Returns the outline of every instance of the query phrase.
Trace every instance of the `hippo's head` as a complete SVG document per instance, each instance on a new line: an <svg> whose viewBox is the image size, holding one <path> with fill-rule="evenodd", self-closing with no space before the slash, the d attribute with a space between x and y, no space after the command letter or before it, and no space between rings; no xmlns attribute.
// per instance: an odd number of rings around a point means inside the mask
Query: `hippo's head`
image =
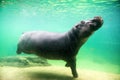
<svg viewBox="0 0 120 80"><path fill-rule="evenodd" d="M83 37L87 37L92 33L97 30L102 26L103 22L102 18L98 16L94 17L93 19L86 21L82 21L78 24L75 26L75 28L78 32L79 31L80 36L79 34L79 36Z"/></svg>
<svg viewBox="0 0 120 80"><path fill-rule="evenodd" d="M87 23L89 24L92 31L94 31L98 29L102 26L103 22L102 18L97 16L98 17L95 17Z"/></svg>

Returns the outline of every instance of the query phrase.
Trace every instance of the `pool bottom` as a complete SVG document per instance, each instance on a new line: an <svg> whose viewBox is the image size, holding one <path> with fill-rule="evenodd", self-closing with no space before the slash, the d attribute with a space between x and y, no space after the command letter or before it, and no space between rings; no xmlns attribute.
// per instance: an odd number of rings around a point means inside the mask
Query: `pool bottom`
<svg viewBox="0 0 120 80"><path fill-rule="evenodd" d="M20 68L16 67L12 67L4 66L5 67L0 67L0 80L23 80L21 79L26 80L119 80L120 78L120 74L115 74L103 72L91 70L83 69L77 69L79 76L78 78L73 78L71 73L70 68L58 66L43 66L39 67L39 66L34 67Z"/></svg>

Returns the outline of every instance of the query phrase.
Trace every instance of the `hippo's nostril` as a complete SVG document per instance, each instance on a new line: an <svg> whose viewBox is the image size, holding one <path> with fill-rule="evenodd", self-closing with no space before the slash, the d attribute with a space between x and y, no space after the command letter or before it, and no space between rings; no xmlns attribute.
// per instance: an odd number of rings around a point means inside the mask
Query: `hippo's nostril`
<svg viewBox="0 0 120 80"><path fill-rule="evenodd" d="M96 16L96 18L95 16L93 20L98 21L102 23L103 23L103 21L102 17L98 16Z"/></svg>
<svg viewBox="0 0 120 80"><path fill-rule="evenodd" d="M102 19L102 17L100 16L96 16L93 18L98 19Z"/></svg>

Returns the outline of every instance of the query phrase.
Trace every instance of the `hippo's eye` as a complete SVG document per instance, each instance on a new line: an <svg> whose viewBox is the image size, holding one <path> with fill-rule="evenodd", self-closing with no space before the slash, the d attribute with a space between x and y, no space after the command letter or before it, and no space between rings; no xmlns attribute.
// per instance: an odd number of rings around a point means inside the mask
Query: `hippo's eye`
<svg viewBox="0 0 120 80"><path fill-rule="evenodd" d="M79 25L74 26L77 28L78 28L81 26Z"/></svg>

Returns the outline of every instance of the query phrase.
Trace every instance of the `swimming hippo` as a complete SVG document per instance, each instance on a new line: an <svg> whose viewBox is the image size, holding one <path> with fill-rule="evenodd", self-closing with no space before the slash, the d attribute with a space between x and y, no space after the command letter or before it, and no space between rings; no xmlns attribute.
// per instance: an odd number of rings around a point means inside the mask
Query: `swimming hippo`
<svg viewBox="0 0 120 80"><path fill-rule="evenodd" d="M23 33L19 41L17 48L17 54L19 54L23 52L29 54L35 54L39 56L43 57L47 59L51 59L62 60L66 61L66 67L70 67L72 72L73 77L77 78L78 76L76 69L76 56L80 48L87 40L90 35L94 33L93 32L97 30L102 26L103 22L102 18L98 16L90 20L86 21L82 21L76 25L70 30L68 32L62 33L57 33L42 31L32 31Z"/></svg>

